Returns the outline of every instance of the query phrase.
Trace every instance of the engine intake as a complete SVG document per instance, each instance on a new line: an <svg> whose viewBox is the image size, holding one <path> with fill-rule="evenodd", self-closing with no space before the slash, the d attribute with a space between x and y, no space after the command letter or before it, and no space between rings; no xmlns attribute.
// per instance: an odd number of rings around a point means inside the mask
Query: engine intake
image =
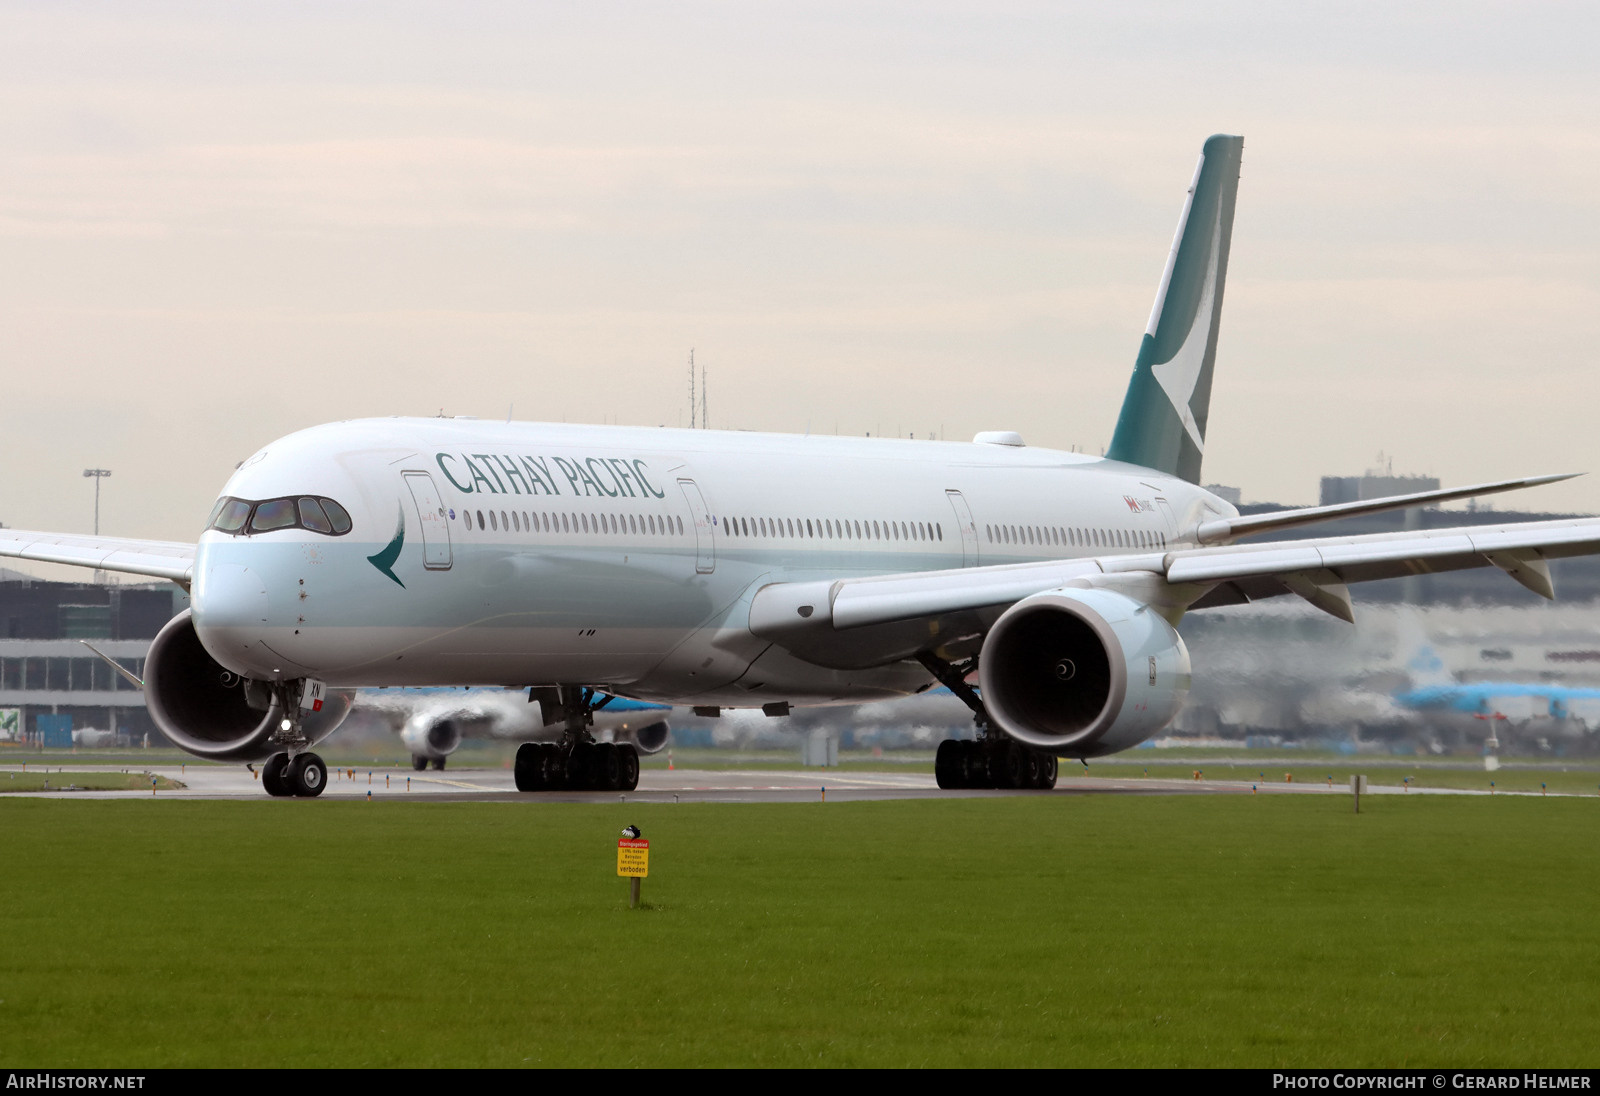
<svg viewBox="0 0 1600 1096"><path fill-rule="evenodd" d="M448 756L458 748L462 739L461 725L454 718L419 715L408 720L401 732L402 741L414 757L423 757L437 760Z"/></svg>
<svg viewBox="0 0 1600 1096"><path fill-rule="evenodd" d="M991 628L982 647L979 676L985 707L1001 729L1021 742L1057 755L1078 758L1102 756L1135 746L1166 726L1180 709L1190 686L1190 662L1184 642L1168 622L1147 606L1116 592L1090 589L1062 589L1031 596L1015 604Z"/></svg>
<svg viewBox="0 0 1600 1096"><path fill-rule="evenodd" d="M146 656L144 686L146 704L154 722L175 745L196 756L215 760L238 761L262 760L281 749L269 740L284 717L283 708L263 689L222 667L204 648L194 628L189 609L168 621L153 641ZM348 690L328 689L320 712L304 713L302 731L314 744L333 732L349 712L355 694ZM265 708L251 705L256 698L265 699Z"/></svg>
<svg viewBox="0 0 1600 1096"><path fill-rule="evenodd" d="M639 753L649 755L657 753L664 749L669 739L670 727L667 721L659 721L628 732L627 737L631 739Z"/></svg>

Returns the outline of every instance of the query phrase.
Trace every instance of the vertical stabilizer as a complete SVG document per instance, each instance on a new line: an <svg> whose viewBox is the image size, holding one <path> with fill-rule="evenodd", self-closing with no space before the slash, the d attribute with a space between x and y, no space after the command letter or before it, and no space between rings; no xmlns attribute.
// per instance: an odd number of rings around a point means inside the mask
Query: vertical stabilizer
<svg viewBox="0 0 1600 1096"><path fill-rule="evenodd" d="M1214 135L1206 141L1181 216L1107 457L1155 469L1199 483L1243 141L1240 136Z"/></svg>
<svg viewBox="0 0 1600 1096"><path fill-rule="evenodd" d="M1402 660L1412 689L1437 688L1456 685L1456 679L1446 666L1428 635L1421 618L1412 607L1402 606L1396 620L1397 658Z"/></svg>

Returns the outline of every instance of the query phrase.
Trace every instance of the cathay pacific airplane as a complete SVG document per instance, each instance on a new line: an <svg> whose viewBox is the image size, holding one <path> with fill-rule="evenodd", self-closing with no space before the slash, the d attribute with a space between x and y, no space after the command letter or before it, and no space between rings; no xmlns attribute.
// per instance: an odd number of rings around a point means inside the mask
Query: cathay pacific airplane
<svg viewBox="0 0 1600 1096"><path fill-rule="evenodd" d="M522 747L515 766L519 789L629 787L638 777L633 748L593 741L591 717L609 695L716 710L861 703L946 685L974 711L978 739L942 743L934 766L940 786L1052 787L1058 758L1088 759L1132 747L1165 727L1190 689L1190 658L1175 626L1186 612L1288 593L1351 620L1350 582L1489 565L1550 597L1549 558L1600 552L1600 520L1558 521L1239 545L1249 535L1377 510L1429 504L1564 478L1549 476L1247 517L1199 486L1243 139L1219 134L1204 142L1107 455L1100 457L1029 447L1014 432L987 432L966 443L416 418L347 421L314 427L270 443L234 471L195 544L0 531L0 554L170 579L190 588L193 602L153 640L143 682L151 715L172 741L200 757L265 762L269 793L318 795L326 770L311 748L338 726L359 687L477 685L525 687L561 741Z"/></svg>

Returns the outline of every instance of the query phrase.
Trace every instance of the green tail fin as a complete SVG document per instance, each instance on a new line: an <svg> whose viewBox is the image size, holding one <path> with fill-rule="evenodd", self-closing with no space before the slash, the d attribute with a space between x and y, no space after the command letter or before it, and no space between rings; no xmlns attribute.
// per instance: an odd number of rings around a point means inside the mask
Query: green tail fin
<svg viewBox="0 0 1600 1096"><path fill-rule="evenodd" d="M1242 136L1214 135L1206 141L1187 198L1107 456L1111 459L1148 467L1199 483L1243 141Z"/></svg>

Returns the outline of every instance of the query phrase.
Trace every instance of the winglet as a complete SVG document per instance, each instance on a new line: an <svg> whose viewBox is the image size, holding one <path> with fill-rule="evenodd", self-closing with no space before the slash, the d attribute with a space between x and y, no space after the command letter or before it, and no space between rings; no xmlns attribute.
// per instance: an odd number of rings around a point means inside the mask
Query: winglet
<svg viewBox="0 0 1600 1096"><path fill-rule="evenodd" d="M1196 529L1196 538L1201 545L1216 544L1247 536L1351 517L1430 505L1558 482L1573 478L1584 473L1563 473L1521 478L1329 505L1280 511L1256 515L1215 520L1203 523Z"/></svg>

